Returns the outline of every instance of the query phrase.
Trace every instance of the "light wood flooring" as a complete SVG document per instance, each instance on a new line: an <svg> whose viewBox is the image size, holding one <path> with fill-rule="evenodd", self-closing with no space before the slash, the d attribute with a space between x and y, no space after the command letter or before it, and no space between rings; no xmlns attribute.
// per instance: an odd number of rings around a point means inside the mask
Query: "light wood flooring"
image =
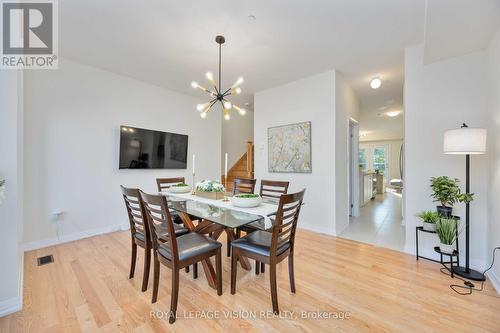
<svg viewBox="0 0 500 333"><path fill-rule="evenodd" d="M298 230L296 243L295 258L297 294L293 295L290 291L286 261L280 264L278 270L278 294L282 318L274 318L267 312L260 319L261 311L271 311L268 270L257 277L253 271L244 271L239 266L236 296L229 293L229 258L223 258L223 295L219 296L208 286L201 268L198 279L193 280L192 274L181 273L178 318L172 326L166 320L151 317L151 311L168 311L170 303L170 269L162 267L158 303L151 305L151 279L147 292L141 293L143 252L139 251L135 278L128 280L130 256L130 236L128 232L117 232L25 253L24 307L22 311L0 319L0 332L198 332L427 332L500 332L500 298L488 282L485 291L466 296L459 296L450 289L450 278L440 273L438 264L425 261L416 262L414 257L394 251L348 240ZM53 253L56 262L40 267L36 266L36 257ZM312 316L329 314L330 319L300 318L304 313ZM350 316L343 320L334 318L346 312ZM218 318L192 318L197 316Z"/></svg>

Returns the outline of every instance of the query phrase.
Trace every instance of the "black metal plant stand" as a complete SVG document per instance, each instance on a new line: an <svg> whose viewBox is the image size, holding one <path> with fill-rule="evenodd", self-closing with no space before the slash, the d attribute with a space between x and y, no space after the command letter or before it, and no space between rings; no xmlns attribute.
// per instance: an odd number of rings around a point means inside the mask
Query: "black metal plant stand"
<svg viewBox="0 0 500 333"><path fill-rule="evenodd" d="M419 233L422 232L433 234L437 234L435 233L437 232L433 231L424 230L422 226L417 226L416 229L416 260L418 261L420 258L438 263L445 264L449 264L453 267L458 267L460 264L458 255L455 262L456 266L453 266L453 263L449 262L443 262L443 258L441 254L441 260L436 260L428 257L422 256L419 253ZM458 254L459 249L458 240L458 228L456 231L457 242L456 240L456 248L455 252ZM452 259L454 258L450 257L450 261L454 260Z"/></svg>
<svg viewBox="0 0 500 333"><path fill-rule="evenodd" d="M441 270L442 273L451 276L451 278L454 278L454 267L455 269L454 263L458 264L458 260L459 254L457 250L455 250L451 253L441 251L440 247L436 246L435 248L434 246L434 251L440 254L440 262L443 267ZM443 261L443 256L447 256L449 257L449 261ZM456 257L457 259L455 260L452 258ZM449 264L449 268L447 265L445 264Z"/></svg>

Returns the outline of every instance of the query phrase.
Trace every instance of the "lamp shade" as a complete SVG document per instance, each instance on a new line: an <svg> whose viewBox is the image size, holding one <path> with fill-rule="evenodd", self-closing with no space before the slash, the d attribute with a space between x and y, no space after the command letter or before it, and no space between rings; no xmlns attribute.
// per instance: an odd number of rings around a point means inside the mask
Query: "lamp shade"
<svg viewBox="0 0 500 333"><path fill-rule="evenodd" d="M449 130L444 133L444 140L443 149L445 154L455 154L459 155L474 154L484 154L486 150L486 142L487 130L479 128L468 128L464 128Z"/></svg>

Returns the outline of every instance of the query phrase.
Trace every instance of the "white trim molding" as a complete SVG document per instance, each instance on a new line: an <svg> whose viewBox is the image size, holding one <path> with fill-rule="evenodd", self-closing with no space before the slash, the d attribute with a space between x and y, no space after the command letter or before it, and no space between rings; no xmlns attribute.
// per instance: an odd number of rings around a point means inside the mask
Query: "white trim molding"
<svg viewBox="0 0 500 333"><path fill-rule="evenodd" d="M499 294L500 296L500 278L492 271L490 271L486 273L486 275L489 279L491 283L495 289L498 295Z"/></svg>
<svg viewBox="0 0 500 333"><path fill-rule="evenodd" d="M24 243L23 248L24 252L43 248L50 246L78 240L103 234L124 230L128 230L128 226L126 227L121 224L99 228L82 231L58 237L54 237L35 241L31 242Z"/></svg>
<svg viewBox="0 0 500 333"><path fill-rule="evenodd" d="M0 317L6 316L13 313L21 310L22 308L22 300L23 299L18 296L11 298L0 302Z"/></svg>
<svg viewBox="0 0 500 333"><path fill-rule="evenodd" d="M20 266L18 270L19 271L18 292L17 296L0 302L0 317L6 316L16 312L22 310L23 302L23 285L24 263L24 253L22 253L19 262Z"/></svg>

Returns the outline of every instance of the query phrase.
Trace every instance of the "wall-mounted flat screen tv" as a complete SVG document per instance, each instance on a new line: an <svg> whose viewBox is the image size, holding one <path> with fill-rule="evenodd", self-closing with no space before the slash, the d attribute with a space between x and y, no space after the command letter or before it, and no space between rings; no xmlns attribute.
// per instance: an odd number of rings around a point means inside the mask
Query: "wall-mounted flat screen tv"
<svg viewBox="0 0 500 333"><path fill-rule="evenodd" d="M120 126L120 145L119 168L122 169L187 169L188 136L187 135L137 128L128 126Z"/></svg>

